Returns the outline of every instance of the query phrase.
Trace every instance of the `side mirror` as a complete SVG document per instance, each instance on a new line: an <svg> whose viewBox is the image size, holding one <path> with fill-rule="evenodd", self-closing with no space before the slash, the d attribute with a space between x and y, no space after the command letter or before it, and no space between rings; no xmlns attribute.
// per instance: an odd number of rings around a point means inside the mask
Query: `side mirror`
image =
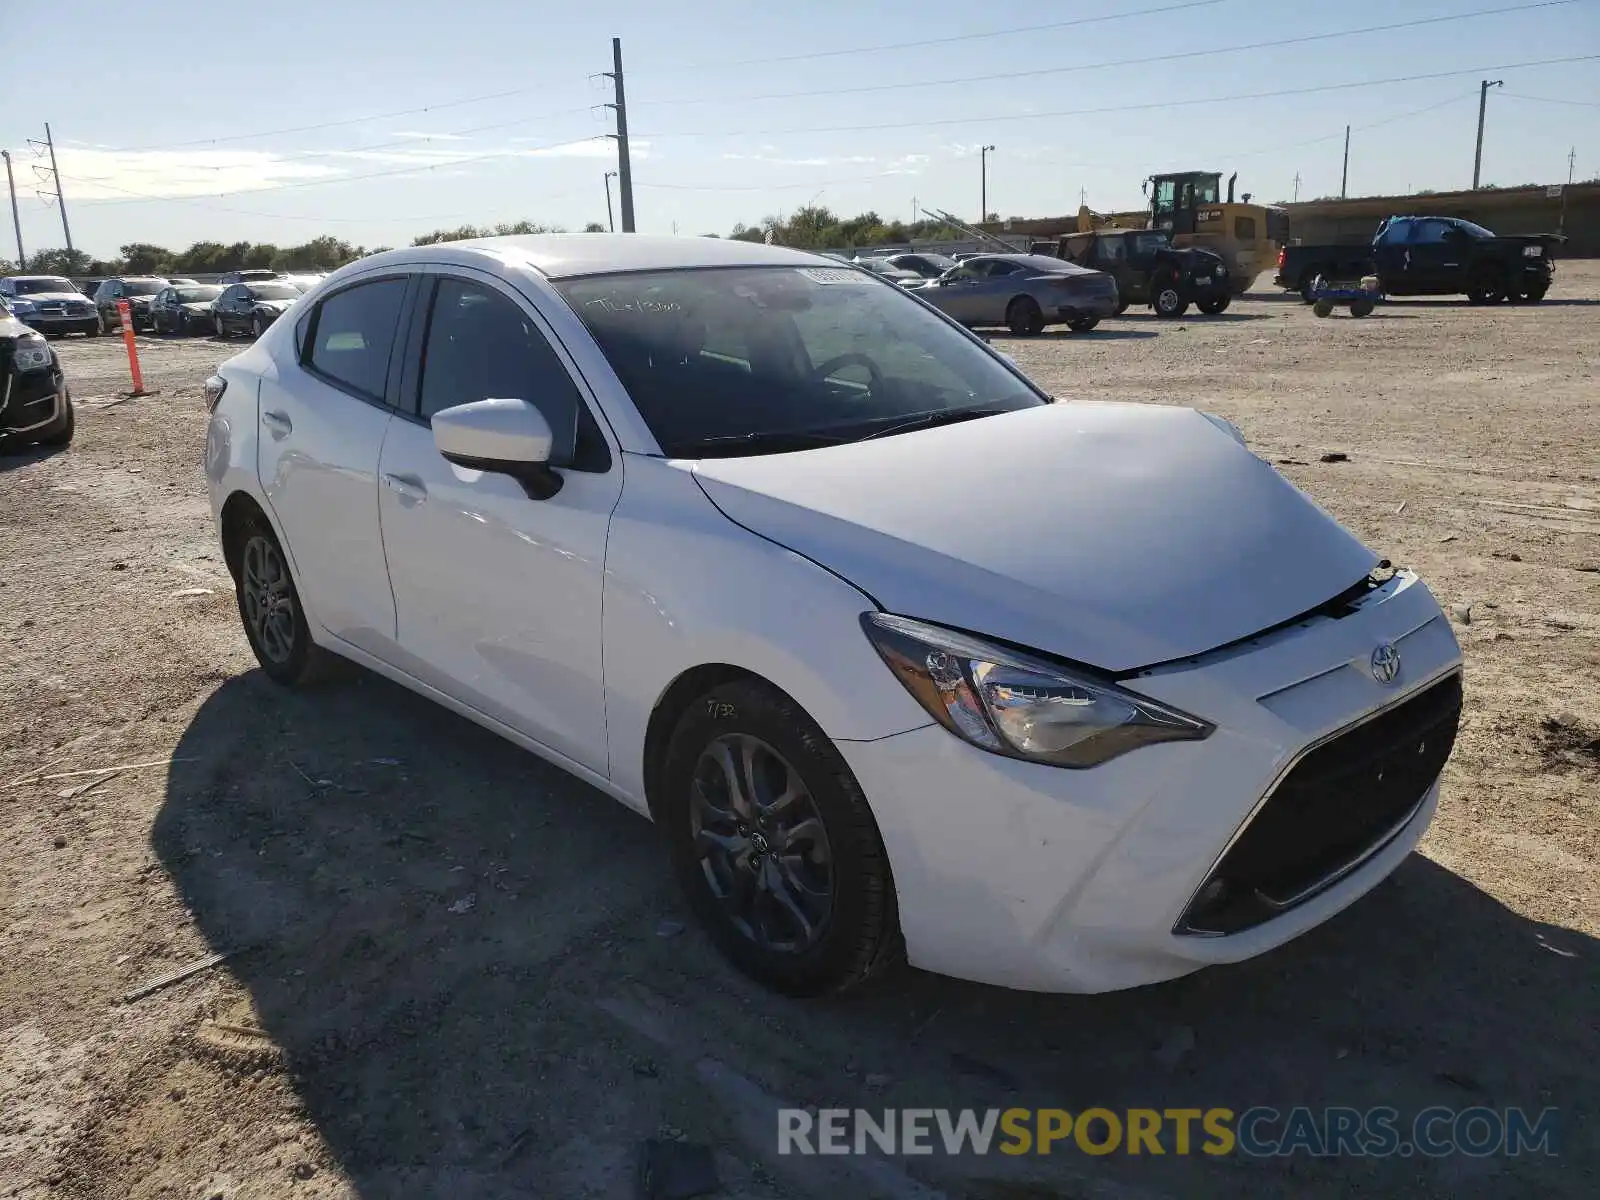
<svg viewBox="0 0 1600 1200"><path fill-rule="evenodd" d="M562 488L562 477L552 469L553 433L543 414L525 400L495 398L458 405L434 413L431 420L435 446L448 462L466 468L507 475L517 480L531 499L542 500L551 498Z"/></svg>

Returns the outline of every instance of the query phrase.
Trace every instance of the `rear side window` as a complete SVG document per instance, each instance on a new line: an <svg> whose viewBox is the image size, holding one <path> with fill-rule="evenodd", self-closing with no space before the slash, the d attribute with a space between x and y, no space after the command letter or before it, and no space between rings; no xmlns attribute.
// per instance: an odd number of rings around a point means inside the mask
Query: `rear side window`
<svg viewBox="0 0 1600 1200"><path fill-rule="evenodd" d="M320 375L367 398L381 402L384 398L389 362L406 288L405 279L391 278L353 286L328 297L318 307L307 364Z"/></svg>

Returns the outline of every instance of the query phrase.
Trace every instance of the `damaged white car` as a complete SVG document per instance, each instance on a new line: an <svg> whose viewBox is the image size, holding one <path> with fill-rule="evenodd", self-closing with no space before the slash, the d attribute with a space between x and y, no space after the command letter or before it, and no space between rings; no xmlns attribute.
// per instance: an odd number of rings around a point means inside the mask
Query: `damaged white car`
<svg viewBox="0 0 1600 1200"><path fill-rule="evenodd" d="M331 653L361 662L550 759L656 821L693 911L734 963L771 986L802 995L847 986L900 955L929 970L1021 988L1094 992L1142 984L1267 951L1327 919L1395 870L1428 827L1461 710L1461 655L1446 618L1415 575L1391 569L1245 446L1229 424L1185 408L1053 401L981 341L903 289L825 257L731 241L591 235L491 239L381 253L337 271L208 383L210 494L248 637L265 672L286 684L308 679Z"/></svg>

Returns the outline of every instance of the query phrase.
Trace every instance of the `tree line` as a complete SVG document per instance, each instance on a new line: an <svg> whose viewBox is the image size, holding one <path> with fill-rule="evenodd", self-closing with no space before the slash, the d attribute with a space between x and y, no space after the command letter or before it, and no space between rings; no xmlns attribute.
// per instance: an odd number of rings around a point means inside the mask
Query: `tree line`
<svg viewBox="0 0 1600 1200"><path fill-rule="evenodd" d="M322 235L299 245L281 246L271 243L198 241L181 251L142 241L124 244L114 258L97 258L81 250L49 249L38 251L19 266L0 258L0 273L24 272L68 276L154 275L168 276L248 269L313 272L328 271L390 247L368 248L331 235ZM843 249L868 246L908 244L914 240L961 237L960 232L935 220L885 222L874 210L844 219L822 205L805 205L788 215L771 215L754 224L737 223L727 237L740 241L765 242L770 234L774 244L809 249ZM485 226L463 225L453 229L438 229L414 238L410 245L421 246L488 236L566 232L561 227L526 220ZM583 232L605 232L605 226L591 221Z"/></svg>

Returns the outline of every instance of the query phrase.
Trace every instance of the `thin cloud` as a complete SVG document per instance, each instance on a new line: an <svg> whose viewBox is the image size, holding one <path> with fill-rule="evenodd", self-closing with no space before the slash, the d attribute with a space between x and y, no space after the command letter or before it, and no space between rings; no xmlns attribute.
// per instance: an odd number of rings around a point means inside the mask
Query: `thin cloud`
<svg viewBox="0 0 1600 1200"><path fill-rule="evenodd" d="M394 131L390 136L399 139L460 142L470 139L462 135L442 132L432 133L428 132L408 130Z"/></svg>
<svg viewBox="0 0 1600 1200"><path fill-rule="evenodd" d="M124 199L132 195L171 198L210 195L226 192L267 189L340 173L334 167L310 162L289 160L273 152L236 150L148 151L114 151L75 146L56 147L62 177L69 183L72 200Z"/></svg>

